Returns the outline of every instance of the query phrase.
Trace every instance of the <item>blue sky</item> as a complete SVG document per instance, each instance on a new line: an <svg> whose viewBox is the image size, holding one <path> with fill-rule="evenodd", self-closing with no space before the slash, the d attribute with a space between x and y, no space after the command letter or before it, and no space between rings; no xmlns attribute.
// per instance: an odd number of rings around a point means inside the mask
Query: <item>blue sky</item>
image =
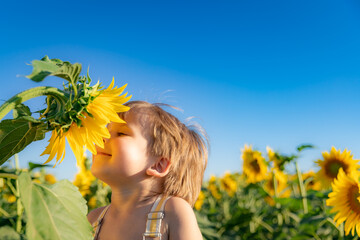
<svg viewBox="0 0 360 240"><path fill-rule="evenodd" d="M192 116L207 130L211 146L207 177L211 174L221 175L226 171L241 171L240 149L247 143L264 152L267 145L284 153L292 153L298 144L311 143L318 147L314 150L306 152L300 160L300 165L303 170L315 168L313 161L321 157L321 152L330 150L331 146L350 149L356 158L360 158L360 66L360 4L356 1L328 1L154 1L101 1L64 1L60 2L38 1L9 1L2 3L0 10L0 79L1 83L0 98L2 102L15 94L28 88L43 85L61 87L62 80L50 77L41 83L34 83L23 77L31 72L31 67L25 64L46 55L53 58L82 63L84 71L90 66L90 74L93 80L100 80L107 86L114 75L117 85L128 83L128 91L135 99L167 103L183 109L183 112L174 112L182 120ZM25 167L28 161L42 163L47 159L39 156L47 144L45 140L34 143L20 154L21 166ZM59 178L72 179L77 170L73 155L68 148L66 157L62 164L51 170ZM30 107L34 111L43 108L44 99L29 100Z"/></svg>

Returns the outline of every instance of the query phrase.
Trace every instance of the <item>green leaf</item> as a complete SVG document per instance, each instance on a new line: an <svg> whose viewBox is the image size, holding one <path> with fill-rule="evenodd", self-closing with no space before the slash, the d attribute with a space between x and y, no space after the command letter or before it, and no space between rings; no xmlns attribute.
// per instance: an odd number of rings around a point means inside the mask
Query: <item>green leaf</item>
<svg viewBox="0 0 360 240"><path fill-rule="evenodd" d="M275 199L275 202L280 204L283 208L288 208L293 211L295 211L302 208L302 202L301 198L291 197L293 198L279 198Z"/></svg>
<svg viewBox="0 0 360 240"><path fill-rule="evenodd" d="M29 108L30 107L28 107L23 104L18 104L13 111L13 115L14 119L21 118L19 117L26 116L31 116L31 112Z"/></svg>
<svg viewBox="0 0 360 240"><path fill-rule="evenodd" d="M315 146L311 144L303 144L297 147L297 151L300 152L303 150L307 149L311 149L315 148Z"/></svg>
<svg viewBox="0 0 360 240"><path fill-rule="evenodd" d="M206 240L213 240L220 239L220 235L218 233L216 228L216 224L210 221L209 220L206 216L202 215L199 213L195 211L195 213L199 227L203 236Z"/></svg>
<svg viewBox="0 0 360 240"><path fill-rule="evenodd" d="M301 219L301 224L312 223L310 224L315 224L327 219L328 217L329 216L318 215L312 216L311 214L307 214L309 215L304 216L302 220Z"/></svg>
<svg viewBox="0 0 360 240"><path fill-rule="evenodd" d="M0 228L0 239L3 240L20 240L21 238L21 236L11 227L6 225L1 227Z"/></svg>
<svg viewBox="0 0 360 240"><path fill-rule="evenodd" d="M4 120L0 122L0 165L1 165L16 153L18 153L24 149L28 145L32 142L43 139L45 136L46 128L46 124L33 118L29 116L25 116L17 119L10 119Z"/></svg>
<svg viewBox="0 0 360 240"><path fill-rule="evenodd" d="M49 164L40 164L29 162L28 163L29 166L28 171L32 171L33 169L40 168L49 167L53 167Z"/></svg>
<svg viewBox="0 0 360 240"><path fill-rule="evenodd" d="M76 186L67 180L62 180L51 186L48 186L32 182L29 174L24 172L19 175L19 182L20 198L24 206L27 218L26 233L28 240L66 240L70 239L83 240L88 240L92 238L92 228L86 217L87 211L87 207L86 202L81 195Z"/></svg>
<svg viewBox="0 0 360 240"><path fill-rule="evenodd" d="M31 74L26 77L34 81L39 82L43 81L45 77L50 76L56 76L64 79L72 83L72 84L76 84L77 81L82 68L81 64L78 63L72 64L66 61L64 62L58 59L50 59L46 56L40 60L36 60L32 61L33 70Z"/></svg>

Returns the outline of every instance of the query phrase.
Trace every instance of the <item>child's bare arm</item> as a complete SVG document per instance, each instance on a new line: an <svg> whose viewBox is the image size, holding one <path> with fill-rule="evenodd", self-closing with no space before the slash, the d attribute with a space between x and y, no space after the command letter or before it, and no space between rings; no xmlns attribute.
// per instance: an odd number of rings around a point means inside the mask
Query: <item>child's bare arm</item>
<svg viewBox="0 0 360 240"><path fill-rule="evenodd" d="M166 217L168 221L169 233L169 240L201 240L203 239L199 228L196 219L194 212L190 205L184 200L176 197L172 197L172 198L168 200L165 210L166 214Z"/></svg>

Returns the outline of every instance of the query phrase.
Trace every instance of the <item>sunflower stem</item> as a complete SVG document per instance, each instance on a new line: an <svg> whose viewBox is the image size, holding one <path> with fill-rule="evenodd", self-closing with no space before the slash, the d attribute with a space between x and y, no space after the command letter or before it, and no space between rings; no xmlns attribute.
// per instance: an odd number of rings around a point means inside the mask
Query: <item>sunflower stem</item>
<svg viewBox="0 0 360 240"><path fill-rule="evenodd" d="M307 195L304 185L302 177L301 172L299 169L297 161L295 161L295 165L296 169L297 177L299 185L300 193L302 199L304 214L307 214L308 212Z"/></svg>
<svg viewBox="0 0 360 240"><path fill-rule="evenodd" d="M10 215L7 211L0 207L0 214L1 214L6 217L10 217ZM9 219L10 221L10 218Z"/></svg>
<svg viewBox="0 0 360 240"><path fill-rule="evenodd" d="M344 239L344 222L343 222L339 225L338 230L339 228L339 238L340 240Z"/></svg>
<svg viewBox="0 0 360 240"><path fill-rule="evenodd" d="M0 120L2 120L2 118L19 104L24 102L30 99L41 96L48 95L52 96L58 99L64 100L66 103L67 99L65 93L57 88L52 87L40 86L42 87L37 87L26 90L14 96L8 100L2 105L0 107Z"/></svg>
<svg viewBox="0 0 360 240"><path fill-rule="evenodd" d="M21 202L19 186L19 182L17 178L16 180L16 187L17 193L16 191L17 201L17 216L16 227L16 231L19 233L21 233L22 227L22 218L24 210L23 206ZM15 154L15 161L16 173L17 175L20 174L21 170L20 168L18 154Z"/></svg>
<svg viewBox="0 0 360 240"><path fill-rule="evenodd" d="M14 174L4 173L0 173L0 178L6 178L17 179L18 177L18 176Z"/></svg>
<svg viewBox="0 0 360 240"><path fill-rule="evenodd" d="M9 179L7 179L7 185L10 189L13 194L13 195L17 197L17 190L16 189L11 182L11 180Z"/></svg>
<svg viewBox="0 0 360 240"><path fill-rule="evenodd" d="M10 221L12 225L15 225L15 223L13 219L12 219L10 215L7 211L0 207L0 214L1 214L6 217L7 217L9 221Z"/></svg>
<svg viewBox="0 0 360 240"><path fill-rule="evenodd" d="M45 115L49 112L50 108L50 99L48 96L46 99L47 107L43 113L41 114L40 115L40 119L44 117L45 117Z"/></svg>
<svg viewBox="0 0 360 240"><path fill-rule="evenodd" d="M274 191L274 196L277 200L278 196L278 193L277 188L278 188L275 174L273 171L273 177L272 181L273 179Z"/></svg>

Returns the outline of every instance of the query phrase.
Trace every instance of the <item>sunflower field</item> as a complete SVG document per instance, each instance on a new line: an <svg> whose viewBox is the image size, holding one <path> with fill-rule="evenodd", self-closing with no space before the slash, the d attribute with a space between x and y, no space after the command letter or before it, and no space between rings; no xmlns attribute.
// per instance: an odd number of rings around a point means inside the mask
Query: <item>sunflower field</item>
<svg viewBox="0 0 360 240"><path fill-rule="evenodd" d="M360 208L359 187L357 171L360 166L348 150L343 151L333 148L328 152L322 152L322 158L315 162L319 165L319 172L310 171L302 173L299 169L297 161L301 151L314 146L304 145L298 147L296 153L288 156L274 151L268 147L265 154L255 150L246 145L242 151L243 172L226 173L220 177L213 176L203 184L202 191L195 206L197 218L205 239L357 239L360 235ZM294 172L290 174L287 170L289 165L293 165Z"/></svg>
<svg viewBox="0 0 360 240"><path fill-rule="evenodd" d="M114 87L114 80L107 89L102 89L100 82L90 87L91 80L89 75L80 77L81 66L46 57L41 60L33 62L34 72L27 77L35 81L41 81L48 75L60 77L68 81L63 90L47 87L40 87L23 92L10 99L0 107L0 187L0 240L75 239L92 239L92 228L86 219L87 212L110 203L111 195L110 187L93 176L90 170L91 160L83 155L86 149L94 153L94 144L101 146L103 138L108 136L108 132L103 130L110 121L122 122L116 113L128 110L122 104L131 98L122 93L125 87L120 88ZM318 171L301 172L298 163L301 153L315 146L308 144L298 146L292 155L284 154L267 147L265 152L258 151L250 145L245 145L242 150L242 171L227 172L220 176L212 176L203 183L202 188L194 207L195 213L204 238L209 240L222 239L226 240L255 239L358 239L360 235L360 211L359 160L355 159L349 150L332 148L319 154L319 158L315 161ZM34 141L43 139L47 131L52 133L49 144L43 153L50 155L45 164L29 163L27 168L19 168L18 153ZM47 173L47 168L53 166L49 164L56 156L56 165L64 159L66 138L77 159L78 172L72 181L64 180L58 181L55 176ZM39 112L41 118L34 118L28 107L22 104L25 100L42 95L46 96L47 107ZM13 109L13 119L1 119ZM96 109L100 104L102 108ZM6 162L10 164L1 165Z"/></svg>
<svg viewBox="0 0 360 240"><path fill-rule="evenodd" d="M242 153L243 165L243 172L227 172L222 176L212 176L203 183L202 189L196 202L194 208L204 239L325 239L359 239L360 212L359 189L357 170L359 166L349 151L332 148L329 152L322 152L322 158L317 161L319 171L300 172L296 161L301 151L312 146L308 145L300 146L295 154L289 156L280 154L267 147L267 153L264 154L245 145ZM17 178L23 172L27 173L32 184L50 189L63 181L57 181L56 177L46 172L49 165L30 163L27 169L17 169L18 161L15 154L14 167L1 167L0 172L0 239L36 239L27 236L29 217L19 201L19 195L24 191L19 184ZM86 204L88 211L109 204L111 197L111 188L94 177L90 171L91 159L84 157L79 164L78 172L72 182L77 193L76 198ZM287 173L286 169L287 164L293 164L297 171L292 174ZM40 224L49 225L45 221L39 220Z"/></svg>

